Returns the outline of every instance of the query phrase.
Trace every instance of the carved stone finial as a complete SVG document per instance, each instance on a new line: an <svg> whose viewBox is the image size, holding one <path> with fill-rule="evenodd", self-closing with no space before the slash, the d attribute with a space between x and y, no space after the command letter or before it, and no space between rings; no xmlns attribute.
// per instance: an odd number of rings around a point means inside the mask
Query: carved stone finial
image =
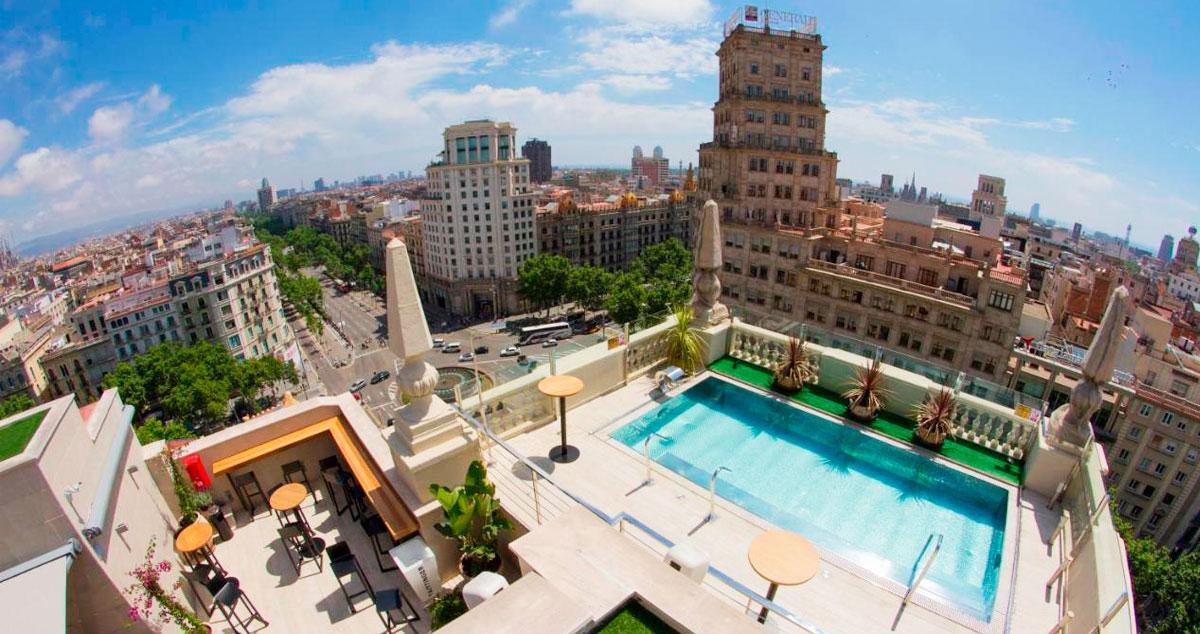
<svg viewBox="0 0 1200 634"><path fill-rule="evenodd" d="M717 272L723 264L722 246L719 219L719 208L716 202L710 199L704 204L700 215L696 246L693 307L697 321L702 324L717 324L729 317L728 307L719 302L721 285Z"/></svg>
<svg viewBox="0 0 1200 634"><path fill-rule="evenodd" d="M387 295L388 344L390 349L404 361L404 366L396 373L396 382L401 392L409 398L409 404L399 410L399 416L410 424L422 420L430 410L433 392L438 380L438 370L424 358L433 349L431 338L405 244L396 237L388 243L386 255L388 289Z"/></svg>
<svg viewBox="0 0 1200 634"><path fill-rule="evenodd" d="M1069 402L1051 414L1049 425L1055 440L1082 447L1091 435L1090 419L1103 403L1102 389L1111 379L1126 339L1132 336L1125 324L1131 309L1128 290L1123 286L1118 286L1113 292L1097 333L1085 357L1081 377L1072 390Z"/></svg>

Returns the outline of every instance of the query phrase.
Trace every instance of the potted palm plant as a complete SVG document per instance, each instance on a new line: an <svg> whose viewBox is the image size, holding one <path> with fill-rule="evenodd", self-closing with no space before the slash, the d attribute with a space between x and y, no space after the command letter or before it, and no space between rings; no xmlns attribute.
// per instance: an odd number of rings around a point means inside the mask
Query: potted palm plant
<svg viewBox="0 0 1200 634"><path fill-rule="evenodd" d="M864 368L858 369L848 388L843 392L843 396L848 399L848 414L854 419L864 423L872 422L887 396L887 392L883 386L884 378L882 364L879 359L874 359Z"/></svg>
<svg viewBox="0 0 1200 634"><path fill-rule="evenodd" d="M934 450L940 450L945 440L951 431L951 425L957 410L957 401L952 391L943 387L937 393L928 395L916 409L916 430L915 439L918 444Z"/></svg>
<svg viewBox="0 0 1200 634"><path fill-rule="evenodd" d="M497 571L501 564L497 551L499 531L512 529L512 523L501 514L500 504L494 496L496 486L488 480L485 465L477 459L469 465L464 483L452 489L438 484L430 484L430 491L443 509L444 520L435 524L435 529L444 536L457 542L460 550L460 570L466 578L474 577L484 570Z"/></svg>
<svg viewBox="0 0 1200 634"><path fill-rule="evenodd" d="M669 364L677 366L689 374L694 374L700 371L704 365L704 360L707 354L707 345L699 329L693 325L694 313L692 307L684 305L673 308L672 313L675 318L675 322L666 334L666 356Z"/></svg>
<svg viewBox="0 0 1200 634"><path fill-rule="evenodd" d="M788 339L785 356L775 370L774 375L774 382L779 390L788 393L793 393L802 389L806 383L812 383L817 380L818 372L818 367L815 359L805 351L803 341L793 336Z"/></svg>

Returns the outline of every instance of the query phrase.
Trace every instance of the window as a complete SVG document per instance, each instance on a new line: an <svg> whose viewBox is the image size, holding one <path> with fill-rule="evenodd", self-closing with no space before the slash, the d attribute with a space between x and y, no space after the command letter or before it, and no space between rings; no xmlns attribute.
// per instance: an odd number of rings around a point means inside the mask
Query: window
<svg viewBox="0 0 1200 634"><path fill-rule="evenodd" d="M1176 379L1172 381L1170 392L1174 395L1182 397L1186 397L1188 393L1190 385L1184 381Z"/></svg>
<svg viewBox="0 0 1200 634"><path fill-rule="evenodd" d="M1116 458L1119 463L1126 464L1130 456L1130 452L1127 448L1123 448L1118 451Z"/></svg>
<svg viewBox="0 0 1200 634"><path fill-rule="evenodd" d="M996 290L992 290L989 298L988 305L995 308L1006 311L1011 312L1013 306L1014 298L1012 294L1003 292Z"/></svg>
<svg viewBox="0 0 1200 634"><path fill-rule="evenodd" d="M1134 425L1129 430L1128 434L1129 438L1136 440L1140 438L1144 428Z"/></svg>
<svg viewBox="0 0 1200 634"><path fill-rule="evenodd" d="M1187 479L1187 473L1184 471L1178 471L1175 475L1173 480L1175 484L1181 485L1185 483Z"/></svg>
<svg viewBox="0 0 1200 634"><path fill-rule="evenodd" d="M1139 415L1143 417L1148 417L1152 414L1153 408L1152 404L1147 403L1143 403L1139 409Z"/></svg>
<svg viewBox="0 0 1200 634"><path fill-rule="evenodd" d="M1161 424L1168 425L1173 421L1173 412L1163 412L1160 418Z"/></svg>
<svg viewBox="0 0 1200 634"><path fill-rule="evenodd" d="M1142 488L1142 484L1138 479L1132 478L1126 483L1126 489L1131 492L1137 492Z"/></svg>
<svg viewBox="0 0 1200 634"><path fill-rule="evenodd" d="M1186 452L1184 460L1190 463L1195 463L1198 458L1198 452L1196 448L1191 448Z"/></svg>
<svg viewBox="0 0 1200 634"><path fill-rule="evenodd" d="M937 280L937 275L936 271L924 268L919 268L917 282L926 286L936 287L938 285Z"/></svg>
<svg viewBox="0 0 1200 634"><path fill-rule="evenodd" d="M897 278L904 278L906 269L904 264L891 261L887 261L885 271L886 275Z"/></svg>

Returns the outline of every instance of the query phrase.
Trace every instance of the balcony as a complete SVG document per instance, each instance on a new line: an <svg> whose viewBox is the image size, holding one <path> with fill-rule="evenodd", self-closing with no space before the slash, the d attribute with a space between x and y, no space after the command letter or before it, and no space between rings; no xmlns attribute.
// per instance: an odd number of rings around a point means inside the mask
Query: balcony
<svg viewBox="0 0 1200 634"><path fill-rule="evenodd" d="M814 259L810 259L807 264L807 269L830 274L852 280L866 282L889 289L903 290L929 298L952 304L961 308L969 309L974 306L975 300L969 296L937 287L928 286L915 282L853 267L846 264L837 264Z"/></svg>
<svg viewBox="0 0 1200 634"><path fill-rule="evenodd" d="M740 140L731 141L725 140L715 140L701 144L700 150L717 148L728 149L750 149L783 152L812 156L836 158L837 153L815 148L805 148L789 144L777 144L768 139L761 142Z"/></svg>

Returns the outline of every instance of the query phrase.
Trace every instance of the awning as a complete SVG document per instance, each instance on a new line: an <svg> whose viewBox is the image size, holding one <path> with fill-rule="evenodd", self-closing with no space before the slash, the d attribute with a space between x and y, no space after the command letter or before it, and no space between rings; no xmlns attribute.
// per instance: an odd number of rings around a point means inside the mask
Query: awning
<svg viewBox="0 0 1200 634"><path fill-rule="evenodd" d="M4 615L6 632L66 632L66 601L67 573L79 548L78 543L72 540L63 546L8 569L0 572L0 614Z"/></svg>

